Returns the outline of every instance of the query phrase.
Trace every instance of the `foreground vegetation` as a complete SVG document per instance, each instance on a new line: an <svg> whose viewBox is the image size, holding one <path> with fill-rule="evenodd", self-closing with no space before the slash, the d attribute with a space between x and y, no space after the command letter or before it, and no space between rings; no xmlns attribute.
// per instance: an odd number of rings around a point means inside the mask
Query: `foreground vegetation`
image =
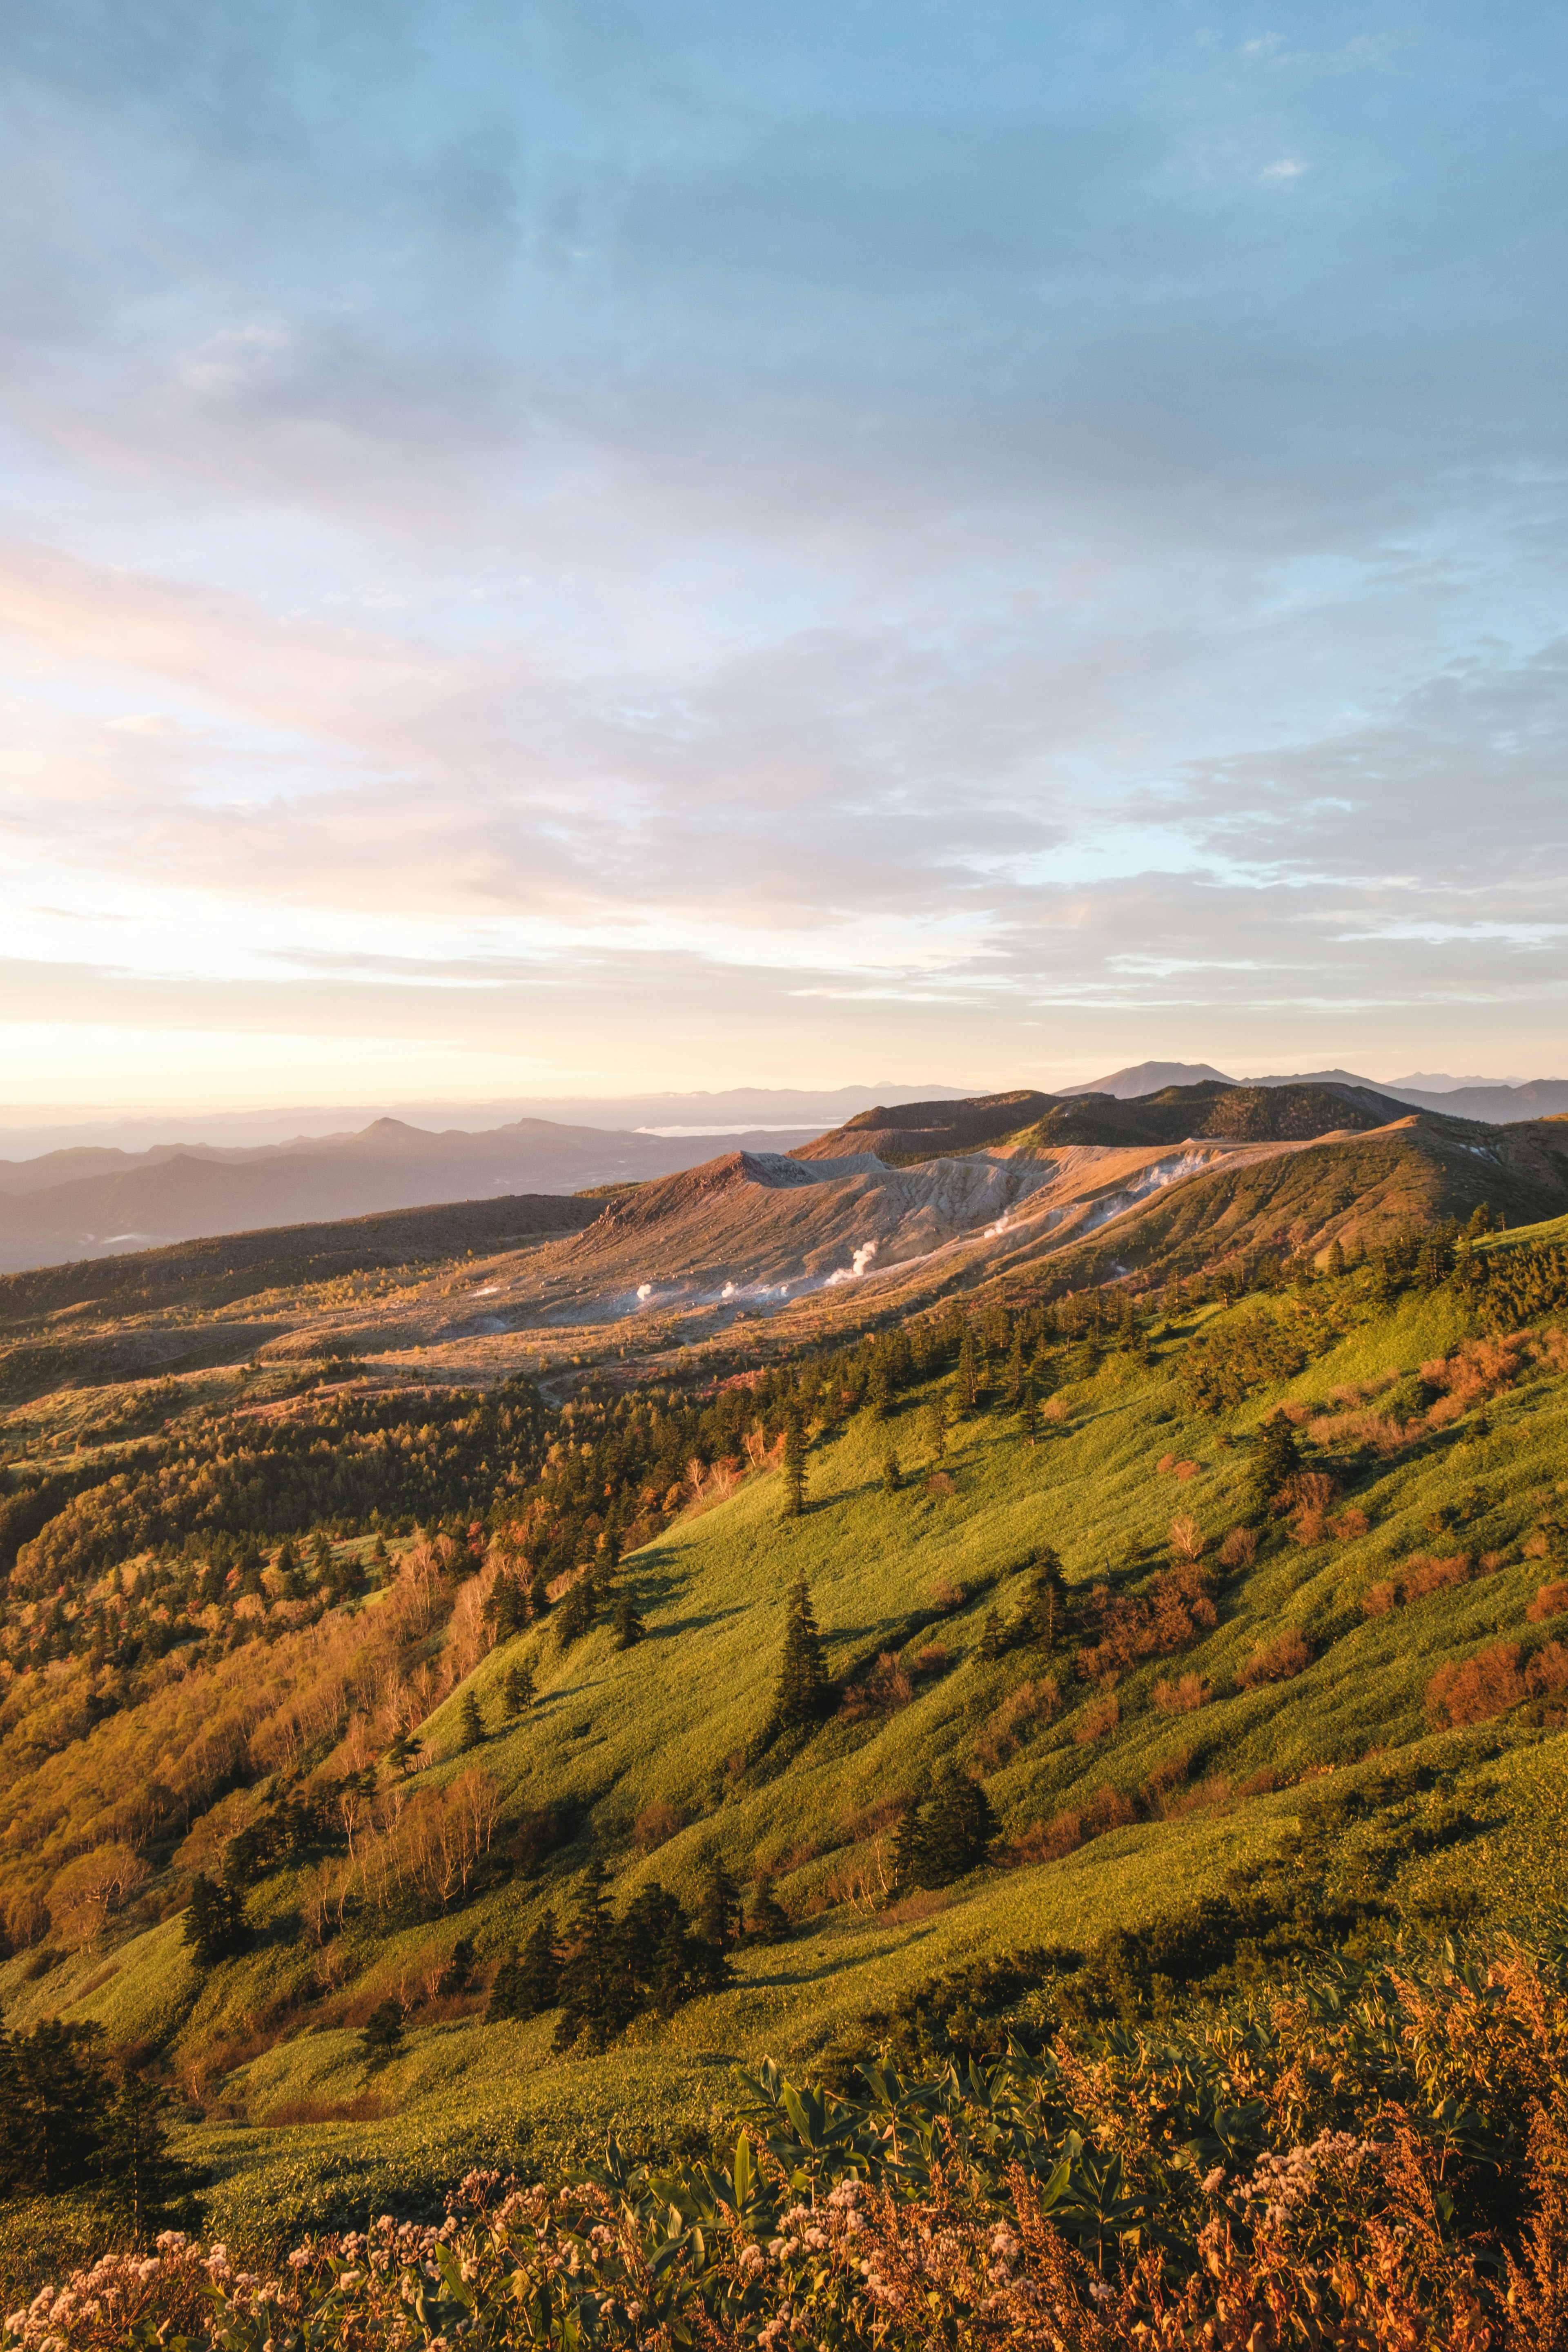
<svg viewBox="0 0 1568 2352"><path fill-rule="evenodd" d="M46 2205L13 2203L5 2255L13 2297L188 2203L253 2280L185 2244L13 2320L28 2342L150 2326L365 2342L396 2305L414 2330L642 2339L658 2324L736 2341L1048 2341L1472 2343L1546 2342L1560 2178L1568 1624L1568 1266L1560 1226L1502 1236L1481 1216L1467 1234L1415 1230L1365 1260L1255 1258L1144 1294L1126 1283L1062 1299L991 1292L806 1357L481 1391L356 1380L342 1362L254 1375L244 1396L179 1381L34 1405L2 1509L12 1574L0 1624L6 2062L48 2108L41 2030L142 2125L95 2141ZM429 2236L449 2185L479 2171L444 2237ZM272 2278L295 2231L327 2232Z"/></svg>

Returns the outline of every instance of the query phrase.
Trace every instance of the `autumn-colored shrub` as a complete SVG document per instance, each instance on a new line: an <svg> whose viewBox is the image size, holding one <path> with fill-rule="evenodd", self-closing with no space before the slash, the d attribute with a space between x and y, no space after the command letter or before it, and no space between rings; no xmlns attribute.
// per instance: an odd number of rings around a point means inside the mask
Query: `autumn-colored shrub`
<svg viewBox="0 0 1568 2352"><path fill-rule="evenodd" d="M1221 1566L1231 1571L1249 1567L1256 1558L1258 1541L1257 1531L1248 1527L1236 1527L1228 1531L1221 1545L1218 1556Z"/></svg>
<svg viewBox="0 0 1568 2352"><path fill-rule="evenodd" d="M1024 1682L1001 1703L974 1739L974 1757L990 1771L1000 1768L1055 1712L1059 1702L1058 1685L1050 1676Z"/></svg>
<svg viewBox="0 0 1568 2352"><path fill-rule="evenodd" d="M1311 1652L1304 1637L1296 1630L1281 1633L1273 1642L1257 1650L1237 1675L1237 1683L1245 1689L1292 1678L1300 1674L1310 1663Z"/></svg>
<svg viewBox="0 0 1568 2352"><path fill-rule="evenodd" d="M1172 1520L1169 1530L1169 1541L1173 1558L1183 1565L1192 1565L1200 1558L1205 1547L1206 1538L1197 1520L1191 1514L1181 1514Z"/></svg>
<svg viewBox="0 0 1568 2352"><path fill-rule="evenodd" d="M1340 1513L1330 1525L1330 1531L1336 1540L1342 1542L1353 1540L1366 1534L1371 1528L1371 1521L1366 1512L1359 1507L1350 1507Z"/></svg>
<svg viewBox="0 0 1568 2352"><path fill-rule="evenodd" d="M1528 1606L1525 1612L1528 1622L1540 1622L1568 1609L1568 1580L1541 1585L1534 1600Z"/></svg>
<svg viewBox="0 0 1568 2352"><path fill-rule="evenodd" d="M1120 1704L1114 1696L1109 1696L1087 1707L1074 1731L1075 1744L1087 1745L1103 1737L1115 1727L1120 1720Z"/></svg>
<svg viewBox="0 0 1568 2352"><path fill-rule="evenodd" d="M1182 1649L1217 1622L1207 1576L1194 1561L1157 1573L1147 1595L1113 1594L1104 1586L1094 1588L1086 1608L1086 1631L1093 1637L1078 1651L1077 1668L1083 1680L1095 1680L1126 1671L1144 1658L1169 1655Z"/></svg>
<svg viewBox="0 0 1568 2352"><path fill-rule="evenodd" d="M634 1840L640 1853L649 1853L676 1835L686 1823L680 1808L663 1799L651 1801L639 1813L634 1825Z"/></svg>
<svg viewBox="0 0 1568 2352"><path fill-rule="evenodd" d="M1193 1712L1208 1703L1212 1694L1199 1675L1189 1674L1173 1680L1156 1680L1152 1692L1152 1704L1161 1712L1173 1714Z"/></svg>
<svg viewBox="0 0 1568 2352"><path fill-rule="evenodd" d="M1455 1727L1493 1718L1528 1699L1557 1697L1568 1690L1568 1651L1554 1642L1526 1659L1520 1644L1504 1642L1462 1664L1454 1661L1438 1669L1427 1685L1425 1706L1435 1725Z"/></svg>

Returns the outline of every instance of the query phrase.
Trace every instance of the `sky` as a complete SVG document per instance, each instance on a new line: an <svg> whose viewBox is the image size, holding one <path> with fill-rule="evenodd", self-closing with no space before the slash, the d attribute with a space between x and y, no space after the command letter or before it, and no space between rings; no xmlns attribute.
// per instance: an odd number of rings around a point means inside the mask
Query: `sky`
<svg viewBox="0 0 1568 2352"><path fill-rule="evenodd" d="M1568 1075L1563 217L1568 18L1546 5L1059 6L1044 0L677 0L405 1L43 0L0 28L0 1061L10 1106L448 1100L921 1077L978 1087L1070 1083L1150 1056L1266 1069Z"/></svg>

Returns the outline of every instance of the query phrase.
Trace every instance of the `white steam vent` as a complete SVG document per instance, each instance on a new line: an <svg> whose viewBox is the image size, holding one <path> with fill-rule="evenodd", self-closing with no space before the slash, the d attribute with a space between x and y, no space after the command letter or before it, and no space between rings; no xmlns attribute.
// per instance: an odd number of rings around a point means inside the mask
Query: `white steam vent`
<svg viewBox="0 0 1568 2352"><path fill-rule="evenodd" d="M638 1286L636 1295L637 1303L642 1304L647 1302L652 1294L653 1286L650 1282L645 1282Z"/></svg>
<svg viewBox="0 0 1568 2352"><path fill-rule="evenodd" d="M877 1255L879 1244L874 1240L854 1250L850 1267L838 1269L828 1276L826 1286L834 1286L862 1276L867 1273Z"/></svg>

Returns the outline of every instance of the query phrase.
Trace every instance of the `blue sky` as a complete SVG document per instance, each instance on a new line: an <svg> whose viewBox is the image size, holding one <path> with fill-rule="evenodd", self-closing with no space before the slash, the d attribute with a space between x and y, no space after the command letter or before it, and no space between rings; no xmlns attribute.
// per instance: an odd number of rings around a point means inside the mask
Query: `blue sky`
<svg viewBox="0 0 1568 2352"><path fill-rule="evenodd" d="M1564 1072L1564 19L1546 7L1111 8L1033 5L104 5L47 0L0 32L0 939L6 1089L13 1103L289 1102L904 1077L1048 1085L1153 1055L1250 1068Z"/></svg>

